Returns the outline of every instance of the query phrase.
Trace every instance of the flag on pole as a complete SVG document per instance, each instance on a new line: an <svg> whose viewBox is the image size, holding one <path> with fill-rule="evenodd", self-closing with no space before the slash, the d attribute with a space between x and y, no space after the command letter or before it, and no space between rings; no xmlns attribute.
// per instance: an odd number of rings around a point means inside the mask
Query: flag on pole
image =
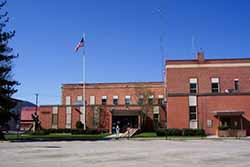
<svg viewBox="0 0 250 167"><path fill-rule="evenodd" d="M76 46L75 48L75 52L76 52L82 47L84 47L85 40L84 42L84 37L82 37L82 38Z"/></svg>

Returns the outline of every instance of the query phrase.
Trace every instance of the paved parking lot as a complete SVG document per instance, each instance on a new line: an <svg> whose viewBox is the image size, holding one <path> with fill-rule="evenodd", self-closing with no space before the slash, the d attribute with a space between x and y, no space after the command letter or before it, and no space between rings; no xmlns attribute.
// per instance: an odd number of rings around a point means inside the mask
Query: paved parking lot
<svg viewBox="0 0 250 167"><path fill-rule="evenodd" d="M205 167L215 166L226 167L246 167L250 166L250 140L201 140L179 141L151 140L142 141L132 140L119 140L117 141L99 141L91 142L85 141L63 142L36 142L14 143L4 142L0 143L0 167L71 167L143 167L159 167L163 166L176 167L198 167L196 166Z"/></svg>

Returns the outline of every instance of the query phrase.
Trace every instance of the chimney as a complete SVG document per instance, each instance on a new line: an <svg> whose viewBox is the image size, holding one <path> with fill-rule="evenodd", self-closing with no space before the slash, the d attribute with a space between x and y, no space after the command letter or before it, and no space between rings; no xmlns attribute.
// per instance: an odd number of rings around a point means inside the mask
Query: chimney
<svg viewBox="0 0 250 167"><path fill-rule="evenodd" d="M202 52L198 52L197 55L197 59L198 63L204 63L205 62L204 53Z"/></svg>

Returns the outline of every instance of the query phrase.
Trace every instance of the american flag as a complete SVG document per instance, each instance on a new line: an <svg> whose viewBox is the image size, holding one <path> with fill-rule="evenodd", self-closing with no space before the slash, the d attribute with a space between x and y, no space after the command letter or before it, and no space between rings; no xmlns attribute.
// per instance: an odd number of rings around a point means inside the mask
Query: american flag
<svg viewBox="0 0 250 167"><path fill-rule="evenodd" d="M85 43L83 36L82 38L76 46L75 49L76 53L81 47L84 47L84 43Z"/></svg>

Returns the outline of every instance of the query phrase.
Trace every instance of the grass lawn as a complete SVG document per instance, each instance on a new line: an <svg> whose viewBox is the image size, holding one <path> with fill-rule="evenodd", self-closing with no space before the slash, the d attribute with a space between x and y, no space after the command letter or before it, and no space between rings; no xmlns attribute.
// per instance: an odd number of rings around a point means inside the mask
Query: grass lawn
<svg viewBox="0 0 250 167"><path fill-rule="evenodd" d="M200 136L166 136L168 137L164 136L157 136L155 132L144 132L139 134L138 134L133 137L138 138L150 138L161 139L176 140L195 140L202 139L206 139L206 137Z"/></svg>
<svg viewBox="0 0 250 167"><path fill-rule="evenodd" d="M76 134L72 135L71 133L52 133L48 135L39 135L25 134L21 134L18 136L15 134L9 134L5 135L6 139L11 141L16 140L96 140L105 139L103 138L109 135L108 133L98 134Z"/></svg>

